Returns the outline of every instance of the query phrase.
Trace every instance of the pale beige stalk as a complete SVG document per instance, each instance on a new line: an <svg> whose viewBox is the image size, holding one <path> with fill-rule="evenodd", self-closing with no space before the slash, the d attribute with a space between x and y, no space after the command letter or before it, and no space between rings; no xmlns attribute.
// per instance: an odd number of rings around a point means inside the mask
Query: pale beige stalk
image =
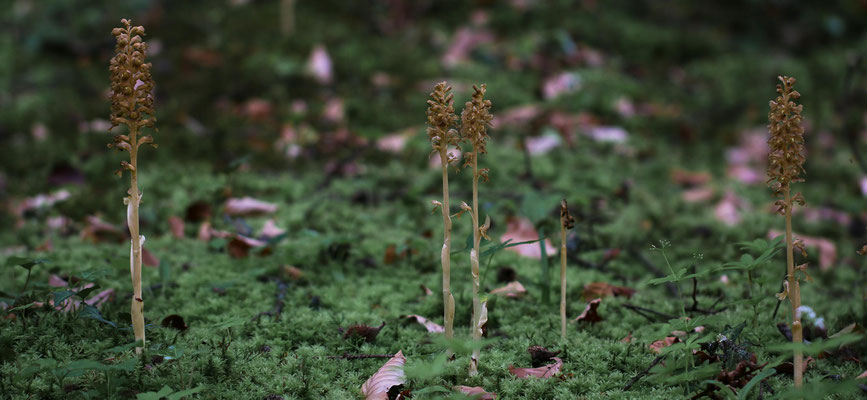
<svg viewBox="0 0 867 400"><path fill-rule="evenodd" d="M478 341L481 337L481 330L479 326L481 314L481 303L479 295L480 286L479 279L479 263L480 241L481 237L478 214L478 182L479 178L478 171L478 155L474 147L473 154L473 165L472 210L473 232L473 248L470 256L471 264L473 307L473 316L472 320L473 334L473 340ZM480 349L476 348L471 355L469 372L470 376L474 376L478 374L478 366L480 355Z"/></svg>
<svg viewBox="0 0 867 400"><path fill-rule="evenodd" d="M444 241L441 253L442 274L442 289L444 308L444 320L445 336L448 338L453 338L453 334L455 307L454 298L450 290L450 266L451 236L452 224L449 205L448 169L449 161L447 146L442 146L439 151L442 167L443 198L442 209L444 232Z"/></svg>
<svg viewBox="0 0 867 400"><path fill-rule="evenodd" d="M133 293L131 304L131 312L133 328L136 341L141 341L143 346L145 341L145 326L143 312L143 301L141 284L142 258L142 246L145 238L139 234L139 208L142 195L139 191L137 173L138 127L133 124L130 128L130 140L131 144L130 155L131 162L130 177L130 196L123 200L128 206L128 222L131 238L131 255L130 264ZM137 347L135 352L139 355L142 351L142 347Z"/></svg>
<svg viewBox="0 0 867 400"><path fill-rule="evenodd" d="M793 248L792 225L791 220L793 204L790 194L790 190L787 185L785 189L785 200L787 204L785 216L786 220L786 246L787 268L787 278L789 294L789 298L792 312L792 339L793 343L803 343L803 331L800 316L798 310L801 302L799 282L795 275ZM800 388L803 383L803 355L800 349L794 350L794 383L796 388Z"/></svg>

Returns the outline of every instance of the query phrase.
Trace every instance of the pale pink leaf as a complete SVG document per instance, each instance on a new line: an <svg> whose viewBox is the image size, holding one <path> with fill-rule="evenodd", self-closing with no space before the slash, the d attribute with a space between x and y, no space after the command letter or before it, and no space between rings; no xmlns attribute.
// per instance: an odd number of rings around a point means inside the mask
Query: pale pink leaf
<svg viewBox="0 0 867 400"><path fill-rule="evenodd" d="M534 137L527 137L525 140L525 145L528 153L532 155L538 155L545 154L560 146L561 142L560 136L556 134L545 134L545 135Z"/></svg>
<svg viewBox="0 0 867 400"><path fill-rule="evenodd" d="M511 239L511 243L516 243L528 241L538 240L539 236L531 221L522 217L512 217L507 220L507 226L506 231L501 237L501 243ZM541 259L541 251L539 243L528 243L507 248L507 250L513 251L523 256L537 259ZM546 252L549 257L555 254L557 250L551 243L550 239L545 239Z"/></svg>
<svg viewBox="0 0 867 400"><path fill-rule="evenodd" d="M500 295L511 298L519 298L528 292L521 283L517 281L514 281L509 283L505 286L492 290L489 294Z"/></svg>
<svg viewBox="0 0 867 400"><path fill-rule="evenodd" d="M274 219L267 219L264 224L260 236L267 238L273 238L281 235L287 232L285 231L287 230L277 227Z"/></svg>
<svg viewBox="0 0 867 400"><path fill-rule="evenodd" d="M607 143L625 143L628 138L628 133L624 128L616 126L597 126L590 129L588 136L595 141Z"/></svg>
<svg viewBox="0 0 867 400"><path fill-rule="evenodd" d="M581 78L577 73L563 72L547 78L543 83L542 91L544 99L548 100L556 98L563 94L570 93L579 90L581 86Z"/></svg>
<svg viewBox="0 0 867 400"><path fill-rule="evenodd" d="M417 322L422 325L426 328L428 332L435 333L442 333L445 331L444 327L419 315L407 315L406 318Z"/></svg>
<svg viewBox="0 0 867 400"><path fill-rule="evenodd" d="M184 238L184 233L185 225L184 220L177 216L170 216L168 220L171 232L173 237L177 239L181 239Z"/></svg>
<svg viewBox="0 0 867 400"><path fill-rule="evenodd" d="M232 198L228 199L225 205L225 213L231 216L242 216L274 213L277 209L277 205L258 200L251 197L245 197L241 198Z"/></svg>
<svg viewBox="0 0 867 400"><path fill-rule="evenodd" d="M550 378L559 373L562 367L562 360L555 356L553 359L555 363L535 368L516 368L512 366L509 366L509 372L517 378L528 378L532 377L543 378Z"/></svg>
<svg viewBox="0 0 867 400"><path fill-rule="evenodd" d="M826 270L835 264L837 259L836 245L828 239L817 237L806 236L793 233L794 239L801 239L806 247L818 249L819 253L819 262L821 270ZM773 239L786 233L784 232L771 229L768 233L768 238Z"/></svg>
<svg viewBox="0 0 867 400"><path fill-rule="evenodd" d="M493 400L497 398L497 393L488 392L481 387L455 386L454 389L477 400Z"/></svg>
<svg viewBox="0 0 867 400"><path fill-rule="evenodd" d="M318 45L313 48L307 64L307 70L319 84L330 84L333 80L333 69L331 59L324 45Z"/></svg>
<svg viewBox="0 0 867 400"><path fill-rule="evenodd" d="M62 278L57 275L53 274L52 273L49 277L48 285L52 287L65 287L69 286L68 282L67 282Z"/></svg>
<svg viewBox="0 0 867 400"><path fill-rule="evenodd" d="M366 400L383 400L387 399L387 393L391 387L403 384L406 380L404 372L404 366L406 362L405 357L400 350L394 357L389 360L361 386L361 394L364 395Z"/></svg>

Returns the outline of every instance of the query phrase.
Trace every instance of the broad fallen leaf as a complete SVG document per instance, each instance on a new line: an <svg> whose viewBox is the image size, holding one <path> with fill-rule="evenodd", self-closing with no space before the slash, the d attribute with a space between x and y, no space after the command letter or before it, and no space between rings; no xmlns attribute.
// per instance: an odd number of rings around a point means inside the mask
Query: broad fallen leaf
<svg viewBox="0 0 867 400"><path fill-rule="evenodd" d="M627 287L612 285L606 282L592 282L584 286L583 295L584 299L588 301L595 298L604 298L610 296L624 296L630 299L637 290Z"/></svg>
<svg viewBox="0 0 867 400"><path fill-rule="evenodd" d="M670 336L660 340L654 341L649 347L650 350L655 353L661 353L663 348L668 347L680 341L680 339L675 336Z"/></svg>
<svg viewBox="0 0 867 400"><path fill-rule="evenodd" d="M175 329L180 331L184 331L188 329L188 326L181 315L173 314L164 318L161 323L161 327L167 327Z"/></svg>
<svg viewBox="0 0 867 400"><path fill-rule="evenodd" d="M716 191L711 187L702 186L702 187L691 188L684 190L681 194L682 199L687 203L700 203L710 201L713 197Z"/></svg>
<svg viewBox="0 0 867 400"><path fill-rule="evenodd" d="M410 320L413 320L424 326L428 332L435 333L442 333L445 331L444 327L419 315L407 315L406 318Z"/></svg>
<svg viewBox="0 0 867 400"><path fill-rule="evenodd" d="M509 368L509 372L516 377L524 379L532 377L545 378L550 378L559 373L562 366L562 359L555 357L553 359L555 363L535 368L516 368L510 365Z"/></svg>
<svg viewBox="0 0 867 400"><path fill-rule="evenodd" d="M867 379L867 370L866 370L860 374L860 375L855 378L857 379Z"/></svg>
<svg viewBox="0 0 867 400"><path fill-rule="evenodd" d="M624 128L617 126L598 126L590 129L588 136L595 141L607 143L625 143L628 138L628 133Z"/></svg>
<svg viewBox="0 0 867 400"><path fill-rule="evenodd" d="M116 226L106 222L97 216L88 216L86 219L86 227L80 232L80 237L97 243L104 242L113 242L120 243L128 240L126 233Z"/></svg>
<svg viewBox="0 0 867 400"><path fill-rule="evenodd" d="M244 235L235 235L233 239L227 243L227 250L230 256L237 259L247 257L251 249L266 246L267 243L259 240L243 236Z"/></svg>
<svg viewBox="0 0 867 400"><path fill-rule="evenodd" d="M524 139L524 144L526 147L528 153L532 155L540 155L545 154L560 146L562 141L561 137L555 133L534 137L528 137Z"/></svg>
<svg viewBox="0 0 867 400"><path fill-rule="evenodd" d="M671 179L673 182L684 186L691 187L703 186L711 181L712 177L709 172L703 171L696 172L674 167L671 172Z"/></svg>
<svg viewBox="0 0 867 400"><path fill-rule="evenodd" d="M517 298L524 297L522 296L528 292L521 283L517 281L512 281L505 286L492 290L489 294L496 295L500 295L511 298Z"/></svg>
<svg viewBox="0 0 867 400"><path fill-rule="evenodd" d="M226 201L224 210L227 215L234 216L243 216L274 213L277 209L277 205L258 200L251 197L245 197L241 198L231 198Z"/></svg>
<svg viewBox="0 0 867 400"><path fill-rule="evenodd" d="M387 400L389 389L394 386L403 385L406 380L404 372L404 366L407 361L401 350L396 355L389 360L361 386L361 394L364 395L366 400Z"/></svg>
<svg viewBox="0 0 867 400"><path fill-rule="evenodd" d="M469 396L473 399L480 400L493 400L497 398L497 394L495 393L485 391L484 388L480 387L458 386L454 386L454 390L458 391L464 394Z"/></svg>
<svg viewBox="0 0 867 400"><path fill-rule="evenodd" d="M507 224L506 231L501 237L501 243L511 239L511 243L516 243L537 240L539 239L538 233L529 219L522 217L512 217L507 219ZM507 250L513 251L523 256L537 259L541 259L541 251L539 243L528 243L507 248ZM555 255L557 250L551 243L550 239L545 239L546 252L549 257Z"/></svg>
<svg viewBox="0 0 867 400"><path fill-rule="evenodd" d="M158 267L160 263L159 257L157 257L149 250L143 246L141 247L142 257L142 262L145 266L152 267Z"/></svg>
<svg viewBox="0 0 867 400"><path fill-rule="evenodd" d="M598 307L601 302L601 298L597 298L589 302L582 313L573 321L580 322L585 322L596 323L603 320L598 314L597 311Z"/></svg>
<svg viewBox="0 0 867 400"><path fill-rule="evenodd" d="M572 72L563 72L546 78L542 86L543 97L547 100L554 99L564 94L575 92L581 88L582 84L582 80L579 74Z"/></svg>
<svg viewBox="0 0 867 400"><path fill-rule="evenodd" d="M281 235L287 232L285 231L287 230L277 227L274 219L269 219L265 221L265 222L261 231L260 236L267 239L273 238Z"/></svg>
<svg viewBox="0 0 867 400"><path fill-rule="evenodd" d="M620 340L620 343L629 343L633 341L632 332L628 332L627 336Z"/></svg>
<svg viewBox="0 0 867 400"><path fill-rule="evenodd" d="M459 64L468 60L470 53L477 47L483 44L489 43L494 41L494 35L487 31L468 27L461 27L455 34L451 43L441 59L442 64L447 68L451 68Z"/></svg>

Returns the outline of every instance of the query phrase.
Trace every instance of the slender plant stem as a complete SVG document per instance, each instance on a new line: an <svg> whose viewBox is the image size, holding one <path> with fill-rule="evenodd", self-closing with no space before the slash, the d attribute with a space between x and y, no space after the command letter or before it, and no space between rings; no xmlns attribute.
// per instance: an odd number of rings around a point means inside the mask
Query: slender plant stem
<svg viewBox="0 0 867 400"><path fill-rule="evenodd" d="M133 296L131 302L131 314L134 333L136 341L141 340L144 346L145 334L143 312L143 303L141 283L142 254L141 247L141 237L139 233L139 211L140 193L138 187L138 178L137 174L138 126L134 124L130 126L130 158L132 167L130 172L131 180L130 195L128 201L128 222L131 238L131 277L133 288ZM136 353L140 355L142 348L136 346Z"/></svg>
<svg viewBox="0 0 867 400"><path fill-rule="evenodd" d="M790 189L788 185L784 188L786 207L786 248L787 264L788 296L792 309L792 331L793 343L803 343L803 338L802 327L798 310L800 306L800 292L799 283L795 276L791 217L793 205L790 193ZM794 383L796 388L800 388L803 383L803 355L800 349L794 350Z"/></svg>
<svg viewBox="0 0 867 400"><path fill-rule="evenodd" d="M560 259L561 263L560 274L560 281L561 285L560 289L561 293L560 306L561 328L561 338L564 342L566 339L567 326L566 315L566 290L567 286L566 273L567 258L566 237L566 230L564 218L561 215L561 238Z"/></svg>
<svg viewBox="0 0 867 400"><path fill-rule="evenodd" d="M441 254L442 272L442 289L444 309L444 316L445 334L446 338L453 338L453 331L455 307L454 298L450 290L450 262L452 221L450 216L449 197L448 172L448 152L447 146L443 145L439 150L442 167L442 175L443 193L442 210L444 229L444 241Z"/></svg>
<svg viewBox="0 0 867 400"><path fill-rule="evenodd" d="M479 154L474 146L472 157L473 161L473 181L472 204L473 240L474 246L471 252L471 271L473 282L472 290L473 296L472 336L474 341L480 340L481 336L481 331L478 325L481 313L481 306L479 294L479 267L480 231L478 209L478 182L479 178L478 169L478 158ZM471 355L469 372L470 376L474 376L478 374L478 366L480 354L480 349L476 348Z"/></svg>

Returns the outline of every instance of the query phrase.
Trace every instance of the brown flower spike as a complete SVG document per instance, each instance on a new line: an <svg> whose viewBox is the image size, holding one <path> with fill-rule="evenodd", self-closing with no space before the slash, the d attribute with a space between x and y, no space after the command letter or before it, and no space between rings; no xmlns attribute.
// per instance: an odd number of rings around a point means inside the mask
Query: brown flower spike
<svg viewBox="0 0 867 400"><path fill-rule="evenodd" d="M461 116L461 125L460 130L461 138L471 144L473 150L466 153L466 165L472 166L473 177L472 190L472 206L470 210L472 214L473 232L473 248L470 254L473 283L472 289L473 295L473 316L472 320L473 332L473 340L480 340L483 325L484 307L479 294L479 266L480 240L483 236L487 239L487 231L490 226L489 217L484 225L480 225L478 209L478 183L480 179L488 180L488 169L478 169L478 157L486 152L487 129L493 118L489 111L491 107L491 102L484 99L487 85L473 86L474 92L471 101L466 103ZM478 372L478 367L480 352L477 348L471 355L469 372L470 376L475 376Z"/></svg>
<svg viewBox="0 0 867 400"><path fill-rule="evenodd" d="M144 236L139 234L139 207L142 195L138 187L138 167L137 158L139 147L145 143L156 147L151 136L139 136L141 129L147 127L153 128L155 122L153 93L154 84L150 72L151 64L146 62L147 45L143 42L144 28L140 26L132 26L130 20L124 19L120 21L125 27L113 29L112 33L116 39L115 56L110 60L111 98L111 117L112 128L122 124L127 126L128 134L117 135L109 146L129 153L131 161L121 161L122 167L130 172L130 188L124 202L127 207L127 222L131 237L130 268L133 291L131 311L133 329L136 340L144 344L145 336L141 282L142 257ZM142 348L137 346L136 350L139 354ZM122 170L116 173L122 175Z"/></svg>
<svg viewBox="0 0 867 400"><path fill-rule="evenodd" d="M450 290L450 270L451 236L452 225L449 202L448 166L456 161L456 157L448 151L449 146L456 146L460 139L457 131L453 128L458 118L455 114L451 89L446 82L440 82L430 95L431 99L427 101L428 106L427 113L428 126L427 130L433 149L433 153L438 153L441 161L442 173L443 195L442 202L434 201L435 206L441 207L444 227L444 241L441 253L444 313L444 331L447 338L453 338L453 331L455 307L454 298Z"/></svg>
<svg viewBox="0 0 867 400"><path fill-rule="evenodd" d="M801 303L799 278L795 275L797 270L809 280L809 275L806 274L806 263L795 267L793 252L800 245L793 240L791 219L794 203L804 205L804 197L799 193L791 196L790 183L804 181L799 175L804 172L804 130L802 126L803 119L801 115L803 107L793 101L800 98L800 93L794 90L795 78L782 76L777 78L782 82L775 88L779 96L769 104L771 109L768 115L770 137L768 141L769 151L768 184L779 199L776 203L779 213L785 216L786 228L787 279L784 284L784 291L776 296L781 300L789 298L792 312L791 330L793 343L803 343L803 329L798 310ZM803 355L800 349L794 351L794 383L796 388L801 388L803 381Z"/></svg>

